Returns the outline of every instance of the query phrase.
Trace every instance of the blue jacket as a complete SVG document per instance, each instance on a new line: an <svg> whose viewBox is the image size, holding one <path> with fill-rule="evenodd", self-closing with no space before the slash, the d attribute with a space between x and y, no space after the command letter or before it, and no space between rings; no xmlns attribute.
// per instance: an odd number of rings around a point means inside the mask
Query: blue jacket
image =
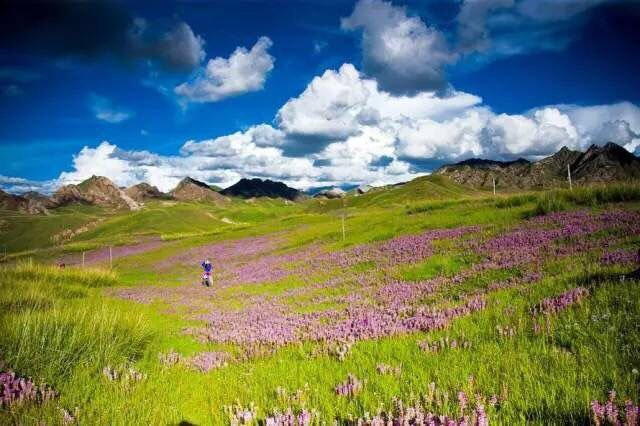
<svg viewBox="0 0 640 426"><path fill-rule="evenodd" d="M211 263L207 263L203 261L202 264L201 264L204 269L205 272L210 273L212 271L213 265Z"/></svg>

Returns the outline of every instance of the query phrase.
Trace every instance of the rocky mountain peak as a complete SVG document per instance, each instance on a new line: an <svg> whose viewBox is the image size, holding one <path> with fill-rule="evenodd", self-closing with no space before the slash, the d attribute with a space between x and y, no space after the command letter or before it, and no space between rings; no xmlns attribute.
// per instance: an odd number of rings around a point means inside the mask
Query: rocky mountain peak
<svg viewBox="0 0 640 426"><path fill-rule="evenodd" d="M211 188L208 184L189 177L184 177L170 193L173 198L183 201L209 201L218 203L230 201L227 198Z"/></svg>
<svg viewBox="0 0 640 426"><path fill-rule="evenodd" d="M272 181L268 179L264 180L257 178L249 179L243 178L235 184L220 192L229 196L236 196L246 198L263 197L278 198L282 198L293 201L304 199L307 196L297 189L292 188L281 182Z"/></svg>
<svg viewBox="0 0 640 426"><path fill-rule="evenodd" d="M143 182L132 186L124 190L125 193L134 200L138 202L142 202L148 199L166 199L171 197L169 195L162 192L155 186Z"/></svg>
<svg viewBox="0 0 640 426"><path fill-rule="evenodd" d="M58 206L74 203L82 203L120 209L135 210L139 209L141 205L133 199L106 177L95 175L77 185L72 184L63 186L56 191L52 198L52 203Z"/></svg>

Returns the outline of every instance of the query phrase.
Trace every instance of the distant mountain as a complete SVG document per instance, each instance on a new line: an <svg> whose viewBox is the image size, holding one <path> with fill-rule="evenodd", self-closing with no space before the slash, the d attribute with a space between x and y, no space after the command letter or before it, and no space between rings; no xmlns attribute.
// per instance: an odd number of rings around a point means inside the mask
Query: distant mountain
<svg viewBox="0 0 640 426"><path fill-rule="evenodd" d="M72 184L63 186L58 189L51 198L51 204L56 207L76 203L89 204L118 209L137 210L142 206L106 177L98 176L95 175L77 185Z"/></svg>
<svg viewBox="0 0 640 426"><path fill-rule="evenodd" d="M1 190L0 191L0 209L7 210L16 211L29 214L47 214L47 210L44 202L26 197L7 193Z"/></svg>
<svg viewBox="0 0 640 426"><path fill-rule="evenodd" d="M48 203L50 202L50 198L38 192L34 191L29 191L24 193L20 194L21 197L31 200L40 202L44 204Z"/></svg>
<svg viewBox="0 0 640 426"><path fill-rule="evenodd" d="M161 192L158 188L147 183L140 183L125 189L124 192L130 197L134 200L138 202L143 202L148 199L168 199L172 197L165 193Z"/></svg>
<svg viewBox="0 0 640 426"><path fill-rule="evenodd" d="M189 177L185 177L170 193L171 196L176 199L182 201L209 201L217 203L224 202L228 202L229 200L218 192L214 190L207 184Z"/></svg>
<svg viewBox="0 0 640 426"><path fill-rule="evenodd" d="M308 198L304 193L296 189L290 187L283 183L269 180L264 180L256 178L250 179L243 178L235 184L221 191L222 194L229 196L235 196L245 198L263 197L278 198L282 198L294 201L299 201Z"/></svg>
<svg viewBox="0 0 640 426"><path fill-rule="evenodd" d="M338 188L346 192L352 191L353 190L359 186L355 184L343 184L338 187L334 186L325 186L311 187L306 190L305 193L311 196L315 196L315 195L324 191L329 190L336 188Z"/></svg>
<svg viewBox="0 0 640 426"><path fill-rule="evenodd" d="M588 183L630 180L640 178L640 159L627 151L622 147L614 143L608 143L603 146L592 145L584 152L574 151L564 147L553 155L536 162L530 162L523 159L507 162L477 159L466 160L455 164L443 166L434 173L447 176L458 183L478 187L492 188L494 178L498 187L521 188L534 188L555 187L567 184L567 165L570 169L573 181L577 183Z"/></svg>

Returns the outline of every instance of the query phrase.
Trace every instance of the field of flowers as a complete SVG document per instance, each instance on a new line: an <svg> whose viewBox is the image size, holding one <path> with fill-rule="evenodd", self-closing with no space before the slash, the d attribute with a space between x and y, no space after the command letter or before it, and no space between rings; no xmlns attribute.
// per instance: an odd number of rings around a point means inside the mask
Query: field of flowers
<svg viewBox="0 0 640 426"><path fill-rule="evenodd" d="M256 233L240 232L233 238L201 235L174 241L153 240L119 248L117 271L46 268L32 263L1 267L0 274L0 423L35 424L261 424L273 425L364 424L486 425L491 424L640 424L640 304L638 274L640 263L640 205L607 201L594 207L566 204L566 210L535 215L537 198L528 196L516 201L501 200L439 201L438 207L397 207L372 210L353 208L349 241L341 242L333 230L326 231L335 219L320 220L320 215L275 221ZM198 264L205 257L214 263L213 288L199 286ZM91 264L104 265L104 249L92 255Z"/></svg>

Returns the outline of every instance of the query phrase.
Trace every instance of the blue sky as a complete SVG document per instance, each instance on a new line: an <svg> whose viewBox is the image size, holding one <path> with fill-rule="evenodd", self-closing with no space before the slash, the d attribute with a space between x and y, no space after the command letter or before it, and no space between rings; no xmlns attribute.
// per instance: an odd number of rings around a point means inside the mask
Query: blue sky
<svg viewBox="0 0 640 426"><path fill-rule="evenodd" d="M77 182L95 173L106 175L122 186L145 180L167 191L186 174L224 187L243 176L268 177L302 188L360 183L382 184L410 179L444 163L474 157L503 159L546 156L565 144L576 149L613 140L636 152L640 144L640 85L636 76L640 70L640 3L629 1L579 0L509 0L390 2L379 0L350 1L269 1L52 3L8 2L2 6L0 28L0 186L14 192L35 188L49 193L61 184Z"/></svg>

